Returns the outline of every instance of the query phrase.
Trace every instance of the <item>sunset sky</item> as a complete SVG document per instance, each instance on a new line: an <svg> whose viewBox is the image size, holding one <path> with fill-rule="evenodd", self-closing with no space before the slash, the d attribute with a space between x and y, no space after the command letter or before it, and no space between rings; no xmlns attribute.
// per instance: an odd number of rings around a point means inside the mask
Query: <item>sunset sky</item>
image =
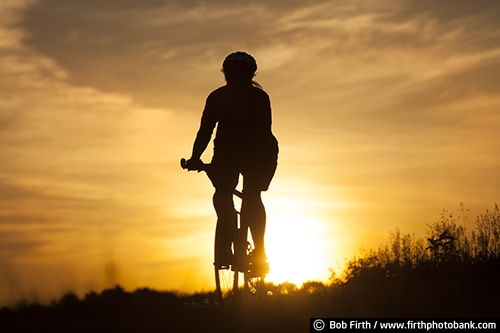
<svg viewBox="0 0 500 333"><path fill-rule="evenodd" d="M475 217L500 202L500 3L495 1L443 0L244 1L144 0L140 1L0 0L0 306L23 298L46 300L70 289L82 294L118 283L130 290L141 287L188 292L213 289L212 259L215 216L211 202L213 188L204 174L181 171L179 159L189 156L207 94L225 83L220 67L226 55L237 50L250 52L258 62L257 80L270 95L273 112L273 130L280 143L279 167L270 189L263 196L268 214L267 244L271 270L268 280L279 283L288 280L299 284L306 280L328 280L330 267L340 271L346 259L358 254L361 247L374 248L387 241L388 233L396 229L424 238L427 224L436 221L444 208L457 215L460 202L466 203L468 230L473 229ZM208 162L212 154L209 146L203 158Z"/></svg>

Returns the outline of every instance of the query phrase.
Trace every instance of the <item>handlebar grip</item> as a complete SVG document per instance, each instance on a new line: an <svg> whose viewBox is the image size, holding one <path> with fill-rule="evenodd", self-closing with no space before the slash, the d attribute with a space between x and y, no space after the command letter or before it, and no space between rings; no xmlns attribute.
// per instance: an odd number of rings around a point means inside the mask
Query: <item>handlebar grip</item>
<svg viewBox="0 0 500 333"><path fill-rule="evenodd" d="M209 166L209 164L206 164L201 161L198 162L200 163L195 163L195 165L194 166L192 162L189 166L188 163L188 161L184 158L183 157L180 161L180 164L181 166L184 170L201 172L202 171L206 171Z"/></svg>
<svg viewBox="0 0 500 333"><path fill-rule="evenodd" d="M180 160L180 164L182 168L183 169L187 169L187 162L185 158L183 158Z"/></svg>
<svg viewBox="0 0 500 333"><path fill-rule="evenodd" d="M180 161L180 164L183 169L190 171L195 171L199 172L203 171L207 171L207 170L210 166L210 164L206 164L201 161L202 160L196 161L193 162L195 163L189 163L189 165L188 166L188 161L184 158L183 157Z"/></svg>

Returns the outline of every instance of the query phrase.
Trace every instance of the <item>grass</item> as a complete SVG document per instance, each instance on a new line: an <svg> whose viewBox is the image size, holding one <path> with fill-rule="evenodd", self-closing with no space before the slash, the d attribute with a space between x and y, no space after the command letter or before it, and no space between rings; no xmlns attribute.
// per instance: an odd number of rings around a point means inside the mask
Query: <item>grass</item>
<svg viewBox="0 0 500 333"><path fill-rule="evenodd" d="M458 224L458 219L445 210L436 222L428 225L426 238L419 238L409 234L403 234L397 229L389 234L389 242L378 249L366 251L348 261L343 274L337 277L333 272L329 284L311 281L299 287L291 283L267 284L267 295L262 299L246 298L227 314L221 314L215 300L214 292L185 295L142 288L129 293L119 286L97 293L91 292L81 299L71 291L48 305L19 303L16 307L5 307L0 310L0 332L46 331L55 332L243 332L273 332L277 331L304 332L309 330L309 317L340 317L344 318L379 317L435 318L498 317L500 310L500 211L496 204L494 209L477 216L475 231L469 232Z"/></svg>

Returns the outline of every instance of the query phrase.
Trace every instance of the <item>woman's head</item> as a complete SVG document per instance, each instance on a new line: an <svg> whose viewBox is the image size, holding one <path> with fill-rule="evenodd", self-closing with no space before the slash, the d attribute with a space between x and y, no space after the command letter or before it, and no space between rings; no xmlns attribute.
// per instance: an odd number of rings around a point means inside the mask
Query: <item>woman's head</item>
<svg viewBox="0 0 500 333"><path fill-rule="evenodd" d="M251 84L254 76L257 69L257 65L255 60L252 56L247 53L243 52L236 52L232 53L226 57L223 63L223 71L225 75L227 83L247 83Z"/></svg>

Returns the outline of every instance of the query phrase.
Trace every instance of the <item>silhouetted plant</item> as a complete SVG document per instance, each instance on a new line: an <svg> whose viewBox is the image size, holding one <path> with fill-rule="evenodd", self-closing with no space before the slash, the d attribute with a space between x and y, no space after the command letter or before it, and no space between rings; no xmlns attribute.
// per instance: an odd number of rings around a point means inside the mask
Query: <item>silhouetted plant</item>
<svg viewBox="0 0 500 333"><path fill-rule="evenodd" d="M500 286L497 282L500 278L500 213L496 204L494 210L478 217L476 221L477 230L467 234L464 226L458 225L457 219L445 209L437 221L428 225L428 237L421 239L409 234L401 234L399 229L389 233L389 242L375 250L362 250L361 254L347 262L343 280L336 279L337 295L349 295L350 299L355 299L363 315L391 315L395 316L416 315L428 316L439 315L479 315L483 313L491 314L500 311ZM465 221L465 206L461 204L462 217ZM354 304L350 304L352 311L356 311Z"/></svg>
<svg viewBox="0 0 500 333"><path fill-rule="evenodd" d="M427 248L430 252L431 260L436 263L443 262L448 262L467 261L470 257L470 248L469 241L467 238L464 227L457 225L457 221L453 215L446 210L442 211L440 219L432 224L428 225L429 228L427 240L429 244Z"/></svg>
<svg viewBox="0 0 500 333"><path fill-rule="evenodd" d="M481 214L476 218L477 234L476 240L477 242L477 256L483 260L492 259L498 260L500 257L500 213L498 205L495 203L495 208L491 212L487 210L485 214Z"/></svg>
<svg viewBox="0 0 500 333"><path fill-rule="evenodd" d="M308 293L306 294L314 295L312 294L319 295L324 295L328 293L328 287L323 283L319 281L308 281L303 284L301 288L302 291Z"/></svg>

